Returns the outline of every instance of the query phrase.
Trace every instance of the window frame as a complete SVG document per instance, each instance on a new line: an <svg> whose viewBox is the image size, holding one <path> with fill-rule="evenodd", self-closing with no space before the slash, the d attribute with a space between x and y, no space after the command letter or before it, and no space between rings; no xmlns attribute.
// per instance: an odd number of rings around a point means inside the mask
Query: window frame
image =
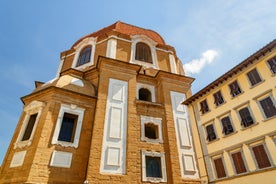
<svg viewBox="0 0 276 184"><path fill-rule="evenodd" d="M230 115L227 115L222 117L221 116L220 121L222 129L222 132L224 136L227 136L234 133L235 131L234 125L232 119ZM227 121L223 121L227 119L226 118L230 121L226 122L229 123L227 126L230 124L231 125L232 131L231 131L228 133L227 134L225 128L224 123Z"/></svg>
<svg viewBox="0 0 276 184"><path fill-rule="evenodd" d="M156 47L158 43L156 42L144 35L134 35L130 37L132 38L131 42L131 52L130 63L132 63L144 66L146 68L150 68L159 69L157 57L156 51ZM140 42L142 42L148 45L150 48L152 60L152 63L141 61L135 59L136 53L136 44Z"/></svg>
<svg viewBox="0 0 276 184"><path fill-rule="evenodd" d="M52 144L55 145L55 144L60 145L64 147L72 147L77 148L79 144L80 135L82 127L83 120L84 114L85 109L81 108L76 105L70 104L72 105L62 104L61 105L57 119L53 137L52 138ZM74 137L73 142L69 142L63 141L58 140L61 127L63 118L65 113L73 114L78 116L77 122L75 130L75 134L72 136Z"/></svg>
<svg viewBox="0 0 276 184"><path fill-rule="evenodd" d="M217 107L225 103L225 101L220 90L216 92L213 94L214 99L214 103L216 106Z"/></svg>
<svg viewBox="0 0 276 184"><path fill-rule="evenodd" d="M263 80L260 74L257 69L258 68L254 68L252 69L246 73L247 78L251 87L253 87L261 83ZM256 71L257 76L252 76L254 75L253 72L254 71ZM252 83L253 81L254 83L254 84ZM255 78L257 77L258 79ZM254 78L251 78L252 77Z"/></svg>
<svg viewBox="0 0 276 184"><path fill-rule="evenodd" d="M45 103L40 101L32 101L30 104L25 107L24 106L23 112L24 110L25 115L21 128L16 141L14 144L14 149L18 148L22 148L26 146L30 146L33 140L36 129L38 125L39 120L42 113L43 108L45 107ZM36 119L33 126L32 131L28 140L22 140L29 122L31 116L35 114L37 114Z"/></svg>
<svg viewBox="0 0 276 184"><path fill-rule="evenodd" d="M248 169L247 163L243 152L242 149L241 149L234 151L230 152L231 161L233 166L234 171L236 175L241 175L247 173L248 173L249 170ZM242 164L243 166L240 167L242 167L244 167L245 171L243 172L239 172L238 174L238 170L240 169L238 169L240 166L238 166L238 168L236 166L233 156L234 154L238 154L239 152L241 157L239 159L241 158L242 159L238 161L242 161Z"/></svg>
<svg viewBox="0 0 276 184"><path fill-rule="evenodd" d="M250 150L252 154L255 165L258 170L260 170L270 168L272 167L273 163L270 156L265 143L263 141L262 143L256 144L250 146ZM263 154L261 157L259 157L257 158L255 153L253 149L256 147L259 147L257 146L262 146L263 148L263 150L266 156L266 158L264 158ZM258 159L259 158L263 161L260 162L264 162L263 158L264 159L267 159L266 161L268 161L269 165L269 166L260 167Z"/></svg>
<svg viewBox="0 0 276 184"><path fill-rule="evenodd" d="M162 118L146 116L141 115L140 117L141 125L141 141L144 141L150 143L163 143L162 125ZM155 124L153 125L157 126L158 134L158 138L154 139L149 139L151 138L146 137L145 132L145 125L149 123L151 124Z"/></svg>
<svg viewBox="0 0 276 184"><path fill-rule="evenodd" d="M212 142L218 139L218 138L215 128L214 123L210 123L210 124L205 125L205 129L206 139L208 142ZM213 127L213 132L211 133L215 135L215 138L211 140L209 138L209 134L207 128L208 127L211 126Z"/></svg>
<svg viewBox="0 0 276 184"><path fill-rule="evenodd" d="M238 115L240 122L241 127L243 128L247 128L252 126L257 123L253 115L253 114L249 105L245 106L244 106L238 109L237 110ZM240 111L246 108L248 110L251 120L252 118L252 123L246 126L243 124L247 124L243 122L244 117L242 117ZM245 117L248 118L248 117L249 116Z"/></svg>
<svg viewBox="0 0 276 184"><path fill-rule="evenodd" d="M139 83L137 83L136 97L139 101L139 90L142 88L144 88L150 91L151 93L151 101L144 101L147 102L156 102L155 91L155 86L147 84ZM143 101L145 100L140 100Z"/></svg>
<svg viewBox="0 0 276 184"><path fill-rule="evenodd" d="M90 37L88 38L86 38L83 40L78 44L74 47L75 51L75 55L73 60L72 65L71 67L76 69L81 70L89 66L94 65L95 62L94 61L95 52L96 42L96 38ZM80 55L83 50L84 49L88 47L91 46L90 61L82 65L77 66L79 58Z"/></svg>
<svg viewBox="0 0 276 184"><path fill-rule="evenodd" d="M75 67L77 68L82 66L85 65L91 61L91 58L93 46L92 45L88 45L84 47L80 50L80 51L77 62ZM86 61L82 62L82 57L84 56L89 58L87 59L84 60ZM88 52L87 54L88 51L85 50L89 49L89 54Z"/></svg>
<svg viewBox="0 0 276 184"><path fill-rule="evenodd" d="M275 75L276 73L276 56L273 57L267 60L267 64L272 74ZM270 63L271 62L273 63Z"/></svg>
<svg viewBox="0 0 276 184"><path fill-rule="evenodd" d="M237 96L242 93L242 90L237 80L236 80L232 82L228 85L230 92L230 93L232 97L233 98ZM237 90L236 88L237 86Z"/></svg>
<svg viewBox="0 0 276 184"><path fill-rule="evenodd" d="M200 111L203 115L204 114L210 111L210 109L207 102L207 99L202 100L199 104L200 106Z"/></svg>
<svg viewBox="0 0 276 184"><path fill-rule="evenodd" d="M218 155L220 156L213 157L212 160L213 166L215 173L216 178L218 179L222 179L227 177L228 176L227 169L225 165L225 163L224 159L222 155ZM225 174L225 176L219 177L219 175L218 171L221 172L221 170L217 170L217 169L221 169L222 168L218 168L216 164L216 161L214 160L219 160L220 158L223 169L223 173Z"/></svg>
<svg viewBox="0 0 276 184"><path fill-rule="evenodd" d="M139 61L153 64L151 49L149 45L147 43L143 42L137 42L135 46L135 60Z"/></svg>
<svg viewBox="0 0 276 184"><path fill-rule="evenodd" d="M165 153L161 152L157 152L149 151L142 150L142 181L145 182L156 182L154 183L163 182L167 182L166 167L165 157ZM147 177L146 164L146 158L147 156L152 157L160 157L161 164L160 168L161 174L162 177Z"/></svg>
<svg viewBox="0 0 276 184"><path fill-rule="evenodd" d="M259 107L263 115L264 119L268 119L276 117L276 114L273 115L269 117L266 116L268 115L264 112L266 111L264 110L262 105L261 102L262 101L265 99L270 98L270 99L272 103L272 105L276 111L276 104L275 99L274 99L272 94L268 94L270 95L266 95L260 98L259 97L257 101L259 106Z"/></svg>

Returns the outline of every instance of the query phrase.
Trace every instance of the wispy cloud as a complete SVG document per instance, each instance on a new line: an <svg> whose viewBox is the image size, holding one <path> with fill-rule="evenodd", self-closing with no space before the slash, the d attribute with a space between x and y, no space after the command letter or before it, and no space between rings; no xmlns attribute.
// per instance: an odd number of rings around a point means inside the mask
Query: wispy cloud
<svg viewBox="0 0 276 184"><path fill-rule="evenodd" d="M219 54L217 50L210 49L202 53L201 57L198 59L194 59L189 62L185 64L184 65L184 69L186 74L188 75L192 74L196 74L200 73L200 72L206 65L210 64L217 58Z"/></svg>

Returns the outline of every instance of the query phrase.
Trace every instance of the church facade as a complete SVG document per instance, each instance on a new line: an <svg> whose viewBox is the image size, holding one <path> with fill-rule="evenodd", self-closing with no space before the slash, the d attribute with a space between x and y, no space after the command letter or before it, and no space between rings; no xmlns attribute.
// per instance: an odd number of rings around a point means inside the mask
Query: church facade
<svg viewBox="0 0 276 184"><path fill-rule="evenodd" d="M71 48L61 53L59 66L56 77L47 83L35 82L36 87L32 93L21 98L24 104L23 110L1 168L0 183L153 183L200 183L196 160L187 107L181 103L191 94L190 88L194 78L187 77L173 47L167 45L161 36L156 32L124 23L119 21L109 26L81 38L73 44Z"/></svg>

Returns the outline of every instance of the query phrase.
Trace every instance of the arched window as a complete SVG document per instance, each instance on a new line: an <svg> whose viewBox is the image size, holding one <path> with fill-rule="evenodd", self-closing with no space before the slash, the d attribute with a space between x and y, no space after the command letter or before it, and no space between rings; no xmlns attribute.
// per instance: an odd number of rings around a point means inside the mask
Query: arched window
<svg viewBox="0 0 276 184"><path fill-rule="evenodd" d="M151 49L150 48L147 44L140 42L139 41L136 45L135 60L143 61L145 62L152 63Z"/></svg>
<svg viewBox="0 0 276 184"><path fill-rule="evenodd" d="M151 96L151 92L149 90L145 88L141 88L140 90L139 88L139 100L147 101L151 102L152 100Z"/></svg>
<svg viewBox="0 0 276 184"><path fill-rule="evenodd" d="M78 61L76 67L83 65L89 62L90 62L90 58L91 54L92 46L88 46L83 49L82 50L79 55Z"/></svg>
<svg viewBox="0 0 276 184"><path fill-rule="evenodd" d="M156 125L152 123L147 123L143 126L145 126L145 137L149 138L150 139L157 139L159 138L158 131L158 125Z"/></svg>

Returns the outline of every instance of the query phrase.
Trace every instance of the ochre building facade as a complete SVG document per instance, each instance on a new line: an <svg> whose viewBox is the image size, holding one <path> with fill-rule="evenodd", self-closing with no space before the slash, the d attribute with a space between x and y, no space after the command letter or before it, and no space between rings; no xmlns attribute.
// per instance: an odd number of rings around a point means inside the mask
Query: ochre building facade
<svg viewBox="0 0 276 184"><path fill-rule="evenodd" d="M124 23L119 21L107 27L83 37L73 44L71 48L61 53L60 62L56 77L47 83L35 82L36 87L32 93L21 98L24 104L23 111L1 167L0 183L122 183L200 183L199 174L190 126L187 106L181 104L191 93L190 89L193 78L187 77L173 47L167 45L161 36L156 32Z"/></svg>
<svg viewBox="0 0 276 184"><path fill-rule="evenodd" d="M192 130L196 147L197 159L202 181L219 184L276 184L276 80L276 39L268 44L233 68L197 93L187 99L184 104L188 105L190 116Z"/></svg>

